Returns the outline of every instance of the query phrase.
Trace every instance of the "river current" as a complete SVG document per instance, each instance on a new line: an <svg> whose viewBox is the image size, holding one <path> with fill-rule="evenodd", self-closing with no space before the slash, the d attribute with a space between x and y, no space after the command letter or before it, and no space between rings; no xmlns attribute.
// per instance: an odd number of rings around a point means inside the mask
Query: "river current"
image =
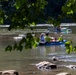
<svg viewBox="0 0 76 75"><path fill-rule="evenodd" d="M10 44L13 44L14 43L13 36L15 35L11 36L4 36L6 35L2 36L1 34L0 39L0 70L16 70L18 71L20 75L55 75L61 72L67 72L72 74L70 75L76 75L76 69L70 69L65 67L65 66L72 65L76 65L76 53L74 52L70 54L66 53L66 49L64 45L58 46L48 46L50 47L44 46L38 46L38 47L34 49L33 47L33 49L23 50L22 52L16 51L9 52L5 52L5 47ZM47 71L42 71L38 69L36 69L38 68L34 65L42 61L47 61L51 62L51 60L53 56L57 57L60 61L59 60L56 64L61 67L56 68L58 69ZM65 34L64 36L63 34L64 38L72 40L74 45L75 45L76 41L75 43L76 35L74 34ZM56 34L53 36L57 36ZM13 39L10 39L11 38Z"/></svg>

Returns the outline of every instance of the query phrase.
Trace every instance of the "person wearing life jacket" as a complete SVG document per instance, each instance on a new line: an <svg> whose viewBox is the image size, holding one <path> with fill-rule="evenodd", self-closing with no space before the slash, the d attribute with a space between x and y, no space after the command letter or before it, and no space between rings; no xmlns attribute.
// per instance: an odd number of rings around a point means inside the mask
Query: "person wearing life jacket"
<svg viewBox="0 0 76 75"><path fill-rule="evenodd" d="M48 42L49 43L51 39L50 35L49 37L49 32L46 32L46 34L45 38L46 42Z"/></svg>
<svg viewBox="0 0 76 75"><path fill-rule="evenodd" d="M61 34L60 37L59 36L58 41L62 42L63 40L63 38Z"/></svg>
<svg viewBox="0 0 76 75"><path fill-rule="evenodd" d="M46 43L55 42L56 41L55 37L51 37L49 36L49 32L46 32L46 36L45 37Z"/></svg>

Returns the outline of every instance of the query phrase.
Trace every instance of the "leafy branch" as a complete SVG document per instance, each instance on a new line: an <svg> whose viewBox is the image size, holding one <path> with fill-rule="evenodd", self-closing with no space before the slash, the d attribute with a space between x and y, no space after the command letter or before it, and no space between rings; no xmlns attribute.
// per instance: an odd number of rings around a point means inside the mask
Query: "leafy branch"
<svg viewBox="0 0 76 75"><path fill-rule="evenodd" d="M8 45L5 49L5 51L13 51L17 50L18 51L22 51L24 49L29 49L30 47L30 50L33 46L34 48L37 47L38 43L36 42L38 42L38 38L35 38L34 35L33 37L31 33L27 33L26 37L23 37L19 42L15 42L14 45Z"/></svg>

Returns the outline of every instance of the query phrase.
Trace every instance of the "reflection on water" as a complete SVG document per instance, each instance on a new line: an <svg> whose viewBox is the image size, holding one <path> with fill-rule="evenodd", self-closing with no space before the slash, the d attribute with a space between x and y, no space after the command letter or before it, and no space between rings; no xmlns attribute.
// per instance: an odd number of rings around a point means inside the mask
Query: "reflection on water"
<svg viewBox="0 0 76 75"><path fill-rule="evenodd" d="M38 47L37 50L37 52L38 50L41 57L45 57L46 55L46 49L43 45L42 47Z"/></svg>
<svg viewBox="0 0 76 75"><path fill-rule="evenodd" d="M69 55L66 53L64 45L58 46L52 46L46 47L48 46L44 47L46 46L39 46L35 49L23 50L22 52L16 51L9 52L5 52L4 49L7 44L11 44L13 43L7 40L6 42L1 42L0 45L0 70L14 69L18 71L20 74L21 75L57 75L55 74L62 72L66 72L64 71L72 73L72 75L76 75L76 72L73 70L67 69L69 68L61 67L60 68L50 71L42 71L38 70L34 64L38 63L45 60L46 62L46 60L51 62L51 58L54 56L58 57L58 58L63 61L60 61L56 64L59 65L66 65L75 64L76 66L76 53L69 54Z"/></svg>

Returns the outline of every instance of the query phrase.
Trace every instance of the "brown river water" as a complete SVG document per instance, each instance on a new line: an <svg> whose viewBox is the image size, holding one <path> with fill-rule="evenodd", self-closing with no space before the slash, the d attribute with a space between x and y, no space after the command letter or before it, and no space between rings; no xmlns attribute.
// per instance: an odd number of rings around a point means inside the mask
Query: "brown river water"
<svg viewBox="0 0 76 75"><path fill-rule="evenodd" d="M76 65L76 53L67 54L65 48L65 46L64 45L58 46L49 46L47 47L43 46L39 46L35 49L33 49L23 50L22 52L16 51L9 52L5 52L5 47L10 44L13 44L14 43L13 36L17 36L15 35L0 35L0 70L17 70L19 73L19 75L55 75L61 72L68 72L72 74L70 75L76 75L76 69L70 69L63 66L74 65ZM37 68L35 65L35 64L40 62L43 61L50 61L51 63L51 59L54 55L55 56L62 60L63 61L60 61L57 63L56 64L61 67L56 68L58 69L46 71L42 71L38 69ZM75 45L76 41L76 34L63 34L63 36L65 39L72 40L74 45ZM52 35L51 33L51 36L56 36L56 37L60 35L57 34Z"/></svg>

